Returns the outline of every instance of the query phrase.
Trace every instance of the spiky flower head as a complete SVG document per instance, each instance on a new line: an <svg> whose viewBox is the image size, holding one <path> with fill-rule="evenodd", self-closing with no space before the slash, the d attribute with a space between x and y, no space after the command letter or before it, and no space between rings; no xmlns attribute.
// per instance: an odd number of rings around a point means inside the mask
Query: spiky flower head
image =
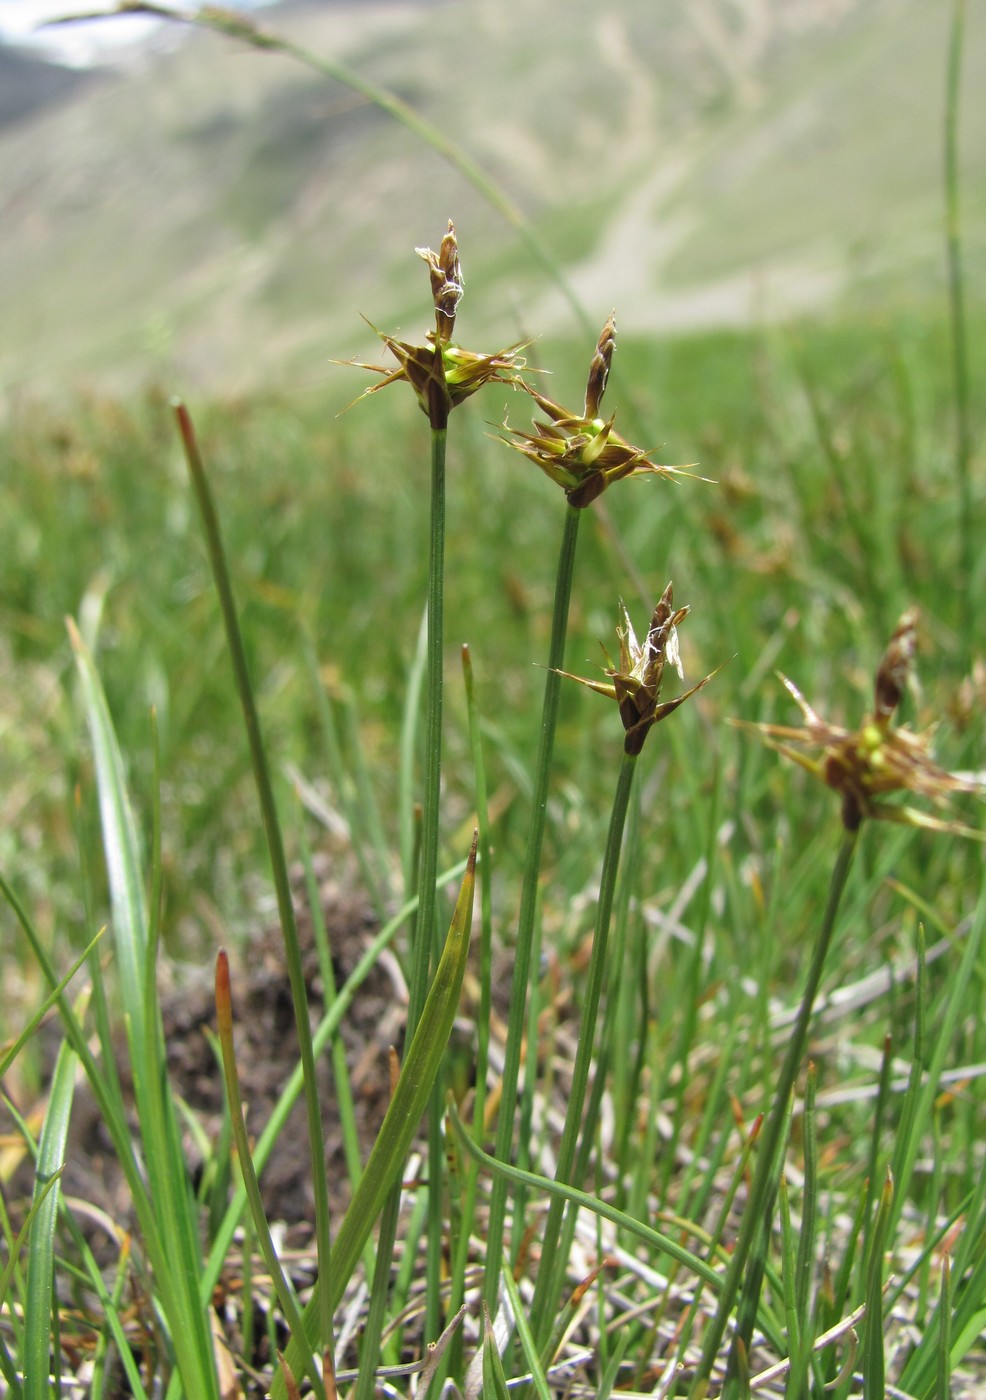
<svg viewBox="0 0 986 1400"><path fill-rule="evenodd" d="M454 227L450 220L438 254L428 248L416 248L416 253L428 264L436 316L436 342L445 345L451 340L458 304L464 293L464 287Z"/></svg>
<svg viewBox="0 0 986 1400"><path fill-rule="evenodd" d="M752 725L770 746L810 772L838 793L842 800L842 820L847 829L856 830L865 816L983 840L986 834L906 804L887 803L883 798L897 792L912 793L942 807L954 792L982 792L982 775L952 773L937 766L930 757L934 726L918 734L905 726L894 726L892 720L909 682L916 646L917 615L912 609L902 616L875 673L873 708L855 731L823 721L788 677L780 678L802 713L803 728L769 724Z"/></svg>
<svg viewBox="0 0 986 1400"><path fill-rule="evenodd" d="M355 361L346 362L381 375L382 379L363 394L361 398L402 380L409 383L433 428L445 429L450 411L486 384L494 381L518 386L525 363L519 354L527 342L520 343L490 355L469 351L453 343L451 337L464 286L453 225L450 221L438 254L430 249L415 249L429 267L436 320L436 328L426 333L425 344L406 343L371 327L398 361L397 369Z"/></svg>
<svg viewBox="0 0 986 1400"><path fill-rule="evenodd" d="M600 406L615 351L615 311L603 327L590 366L582 414L563 408L527 383L523 385L547 418L534 420L532 433L502 425L507 435L503 440L533 461L550 479L563 488L570 504L579 509L586 507L614 482L633 474L671 475L684 472L684 468L653 463L645 450L628 444L614 429L615 415L605 419L600 416Z"/></svg>
<svg viewBox="0 0 986 1400"><path fill-rule="evenodd" d="M714 672L679 696L663 702L659 700L665 669L669 664L683 679L683 670L679 653L677 628L689 611L688 606L674 609L672 585L670 581L654 611L645 641L641 644L637 639L625 605L621 604L622 624L616 628L619 644L619 661L615 665L603 646L607 664L603 673L609 678L606 682L575 676L565 671L561 674L616 702L625 731L624 750L629 755L639 754L650 729L703 687L711 679Z"/></svg>

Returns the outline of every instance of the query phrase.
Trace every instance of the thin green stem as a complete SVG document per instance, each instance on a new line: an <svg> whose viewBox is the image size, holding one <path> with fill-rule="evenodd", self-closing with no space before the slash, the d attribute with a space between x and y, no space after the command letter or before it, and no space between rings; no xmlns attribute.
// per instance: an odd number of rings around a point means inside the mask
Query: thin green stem
<svg viewBox="0 0 986 1400"><path fill-rule="evenodd" d="M753 1245L770 1222L778 1179L777 1167L783 1148L783 1131L788 1118L789 1103L805 1049L814 1004L835 927L838 910L852 862L859 832L844 828L832 875L824 917L814 948L798 1012L777 1082L773 1105L761 1131L755 1168L748 1200L715 1315L704 1334L703 1350L690 1395L704 1395ZM761 1279L752 1277L745 1279L727 1377L727 1389L734 1380L740 1354L737 1343L748 1351L758 1303Z"/></svg>
<svg viewBox="0 0 986 1400"><path fill-rule="evenodd" d="M613 802L600 880L593 945L581 1018L578 1043L561 1142L559 1146L555 1179L571 1185L593 1053L597 1015L606 971L608 938L624 831L638 755L624 752ZM532 1331L542 1354L561 1290L565 1258L559 1258L559 1243L566 1203L557 1196L552 1198L544 1231L531 1317ZM592 1133L592 1124L586 1124L586 1132Z"/></svg>
<svg viewBox="0 0 986 1400"><path fill-rule="evenodd" d="M502 1161L510 1161L530 970L550 774L559 702L561 679L578 531L581 512L568 505L557 567L550 645L542 711L541 724L514 957L509 1021L494 1155ZM488 1225L484 1301L493 1315L497 1309L508 1181L499 1175L493 1184Z"/></svg>
<svg viewBox="0 0 986 1400"><path fill-rule="evenodd" d="M419 894L416 941L411 960L407 1039L412 1036L425 1001L430 963L436 940L436 886L438 859L442 742L443 684L445 509L445 474L447 429L433 429L431 437L431 502L427 618L427 677L423 822L418 886Z"/></svg>
<svg viewBox="0 0 986 1400"><path fill-rule="evenodd" d="M435 914L440 808L443 697L445 501L445 475L447 428L433 426L431 436L431 505L427 642L427 693L425 790L420 875L420 898L414 971L420 979L422 967L427 975L429 947L438 952L438 932ZM425 1338L437 1338L441 1329L441 1288L443 1263L442 1192L445 1164L440 1129L444 1100L443 1073L438 1069L429 1104L428 1129L428 1212ZM426 974L409 1001L408 1034L413 1035L427 991Z"/></svg>
<svg viewBox="0 0 986 1400"><path fill-rule="evenodd" d="M964 636L967 646L972 642L973 608L972 579L975 557L971 471L971 436L969 416L969 382L959 195L958 113L965 20L965 0L954 0L947 72L944 147L947 263L954 380L956 438L955 462L960 514L959 531L961 547L961 586L958 590L961 602Z"/></svg>
<svg viewBox="0 0 986 1400"><path fill-rule="evenodd" d="M315 1208L315 1221L319 1275L327 1278L329 1271L329 1215L323 1135L307 996L297 925L286 857L268 761L255 700L216 508L190 415L183 403L175 402L175 412L201 519L246 731L274 883L294 1009L304 1085ZM320 1321L319 1336L324 1347L331 1348L332 1328L331 1312L324 1308Z"/></svg>
<svg viewBox="0 0 986 1400"><path fill-rule="evenodd" d="M432 427L428 592L426 622L426 689L424 797L418 877L418 908L409 971L409 999L405 1045L410 1045L426 999L432 954L437 945L436 892L440 822L443 703L444 581L447 428ZM377 1364L386 1297L393 1260L399 1216L401 1184L398 1179L381 1215L374 1274L374 1306L363 1336L360 1371L371 1376ZM429 1130L428 1175L428 1279L425 1329L427 1338L437 1337L440 1331L441 1209L441 1183L444 1166L440 1144ZM429 1106L430 1121L441 1121L442 1077L439 1072Z"/></svg>

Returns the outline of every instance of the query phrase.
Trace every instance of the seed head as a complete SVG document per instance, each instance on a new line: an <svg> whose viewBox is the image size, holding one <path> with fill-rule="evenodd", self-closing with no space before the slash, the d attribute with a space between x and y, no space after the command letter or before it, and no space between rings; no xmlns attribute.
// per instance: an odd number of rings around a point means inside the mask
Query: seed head
<svg viewBox="0 0 986 1400"><path fill-rule="evenodd" d="M656 607L644 644L638 642L625 605L621 604L622 624L616 628L619 644L619 662L615 666L604 647L607 682L586 679L563 672L559 673L617 702L625 732L624 751L634 756L640 752L650 729L703 687L712 678L713 672L683 694L664 702L659 701L665 669L668 664L683 678L678 645L677 628L689 611L688 606L674 609L672 584L670 582Z"/></svg>
<svg viewBox="0 0 986 1400"><path fill-rule="evenodd" d="M430 249L416 249L429 268L436 321L436 328L426 333L424 344L407 343L385 334L369 324L398 362L397 369L356 361L345 362L383 376L381 380L365 391L361 398L402 380L409 383L433 428L445 429L451 411L485 384L493 382L521 385L520 373L526 364L519 354L527 342L520 343L490 355L467 351L451 341L458 303L463 294L463 282L454 230L451 221L437 254Z"/></svg>
<svg viewBox="0 0 986 1400"><path fill-rule="evenodd" d="M772 724L751 725L772 747L817 777L842 796L842 823L854 831L865 816L984 840L986 834L911 806L884 802L888 794L900 792L915 794L942 808L955 792L982 792L982 775L952 773L937 766L930 757L934 726L918 734L905 726L892 727L892 718L906 689L916 648L916 612L904 613L875 672L874 707L855 731L827 723L813 710L793 682L781 675L781 680L800 709L804 722L802 729ZM820 750L815 756L805 750Z"/></svg>
<svg viewBox="0 0 986 1400"><path fill-rule="evenodd" d="M614 416L603 420L599 412L615 348L615 316L613 312L602 330L590 365L583 412L579 414L562 407L525 382L524 387L547 417L547 421L534 419L532 433L502 425L507 436L502 439L536 463L545 474L564 489L569 503L576 508L585 508L614 482L632 474L687 474L684 468L653 463L645 450L628 444L614 429Z"/></svg>

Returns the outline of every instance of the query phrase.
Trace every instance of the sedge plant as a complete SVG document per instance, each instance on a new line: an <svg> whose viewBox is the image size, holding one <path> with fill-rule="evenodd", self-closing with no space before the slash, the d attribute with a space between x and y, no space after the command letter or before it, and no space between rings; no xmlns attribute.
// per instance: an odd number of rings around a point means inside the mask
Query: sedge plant
<svg viewBox="0 0 986 1400"><path fill-rule="evenodd" d="M731 1325L725 1394L740 1395L748 1384L755 1326L778 1348L785 1326L764 1299L763 1279L773 1280L769 1249L793 1095L812 1024L815 1002L838 930L859 831L865 820L977 836L970 828L914 804L908 793L942 804L951 794L977 790L970 777L940 769L931 759L931 736L894 724L916 648L916 616L905 614L876 672L873 707L855 731L824 722L789 681L803 728L767 724L758 727L768 743L837 791L842 803L843 836L795 1022L764 1120L746 1131L711 1228L667 1211L665 1231L651 1225L649 1170L656 1150L651 1121L641 1138L651 1154L631 1184L636 1211L619 1210L583 1189L614 1049L615 978L624 973L610 965L610 930L631 794L648 732L709 681L709 676L670 700L660 697L669 666L680 673L676 633L688 610L676 604L669 584L639 643L624 607L619 630L619 659L607 659L603 679L576 680L615 702L624 729L623 753L604 847L586 987L557 1158L550 1176L529 1169L530 1146L517 1124L530 1121L518 1088L528 1031L543 851L579 522L608 487L630 476L667 476L682 469L659 465L617 434L600 409L616 343L610 316L595 347L582 412L567 411L524 380L519 345L489 356L466 351L453 339L463 277L451 224L438 251L422 250L431 280L435 327L420 345L381 337L396 366L371 366L382 377L367 393L405 381L430 423L430 526L420 856L409 875L401 910L374 941L377 954L402 926L409 930L408 1035L391 1105L356 1185L352 1203L330 1238L324 1183L324 1144L314 1094L316 1060L337 1030L352 991L344 988L324 1022L312 1032L308 1017L285 853L271 776L216 512L188 412L179 406L178 420L205 526L257 782L290 963L301 1051L286 1098L304 1091L309 1105L309 1150L316 1182L319 1279L303 1306L279 1266L258 1180L272 1136L283 1126L283 1110L256 1143L249 1142L240 1102L232 992L224 956L216 971L220 1041L242 1183L217 1229L206 1259L196 1236L195 1210L184 1176L154 986L159 933L160 861L155 840L152 898L146 901L123 765L91 660L73 634L95 752L141 1128L139 1147L130 1144L124 1112L94 1061L81 1013L68 1000L27 919L20 917L59 1009L72 1055L94 1082L133 1194L158 1306L170 1395L218 1394L210 1328L212 1294L248 1196L257 1240L290 1325L283 1366L272 1382L279 1400L308 1383L315 1394L333 1392L335 1312L379 1232L355 1395L370 1395L380 1379L378 1366L401 1204L401 1170L429 1102L426 1202L406 1240L401 1275L412 1275L418 1228L424 1237L424 1339L442 1342L433 1366L417 1370L436 1387L445 1376L464 1381L463 1344L453 1337L463 1304L480 1300L486 1323L475 1360L490 1392L506 1393L509 1357L502 1337L513 1319L525 1365L539 1394L552 1385L559 1317L568 1319L585 1293L579 1288L570 1309L559 1311L578 1208L586 1208L715 1297L715 1312L707 1321L693 1296L679 1334L684 1351L693 1332L702 1337L691 1393L702 1396L713 1384ZM440 1098L448 1037L459 1009L468 955L476 846L474 844L447 937L439 938L440 855L442 848L446 443L450 411L491 383L527 393L538 413L530 431L503 426L503 438L563 490L566 499L519 908L503 1064L493 1108L487 1095L489 1024L482 1027L475 1117L468 1133L452 1104L454 1152L443 1142ZM913 1151L894 1155L894 1186L864 1196L856 1231L871 1395L884 1385L879 1316L886 1247L899 1217L899 1193L914 1169ZM984 1265L971 1245L958 1251L927 1341L912 1362L922 1387L946 1373L955 1337L963 1344L975 1325ZM810 1300L811 1238L795 1246L788 1202L782 1201L785 1318L793 1384L804 1385L812 1372L812 1348L843 1326L838 1308L829 1326L816 1338ZM57 1193L39 1185L31 1225L30 1315L24 1345L58 1353L50 1243ZM484 809L488 805L471 665L467 670L484 899L480 1015L491 1018L492 867L497 854ZM68 1070L61 1070L39 1150L46 1174L56 1172L68 1112ZM634 1354L630 1331L599 1347L603 1394L616 1384L625 1357L642 1387L646 1357ZM639 1059L649 1058L647 1112L655 1120L666 1080L658 1036L646 1047L643 1023ZM811 1201L817 1200L817 1148L813 1081L806 1111ZM534 1194L551 1197L540 1238L528 1232L522 1204ZM727 1259L730 1210L752 1165L741 1222ZM105 999L95 1008L102 1056L112 1058ZM928 1117L928 1089L915 1080L909 1103L917 1118ZM718 1079L702 1126L703 1145L725 1092ZM958 1000L946 1002L940 1055L955 1028ZM466 1275L478 1233L484 1236L481 1280ZM700 955L688 959L688 996L698 996ZM125 1342L119 1307L107 1329L121 1351ZM477 1188L480 1171L493 1175L487 1211ZM481 1146L494 1107L497 1115L493 1154ZM969 1219L986 1219L982 1192L968 1203ZM446 1239L453 1277L447 1286L449 1325L440 1317L446 1293ZM983 918L962 968L971 977ZM851 1267L832 1292L849 1299ZM451 1179L468 1158L469 1173L463 1190ZM532 1291L524 1274L532 1256L538 1265ZM608 1007L600 1037L596 1018L605 995ZM676 1130L686 1112L683 1088L676 1108ZM689 1014L684 1040L691 1042L698 1014ZM643 1329L642 1354L660 1328ZM5 1352L0 1360L16 1383L20 1379ZM444 1191L456 1196L446 1224ZM702 1200L711 1196L711 1174L702 1182ZM730 1046L740 1041L739 1022L730 1029ZM91 959L95 985L101 988L99 963Z"/></svg>
<svg viewBox="0 0 986 1400"><path fill-rule="evenodd" d="M840 796L842 833L833 868L826 907L812 951L797 1014L760 1137L752 1181L718 1305L705 1334L701 1359L689 1394L699 1400L706 1396L728 1321L736 1307L735 1325L729 1352L723 1397L742 1395L765 1267L793 1093L807 1044L814 1006L838 922L838 916L863 819L879 819L914 827L982 839L979 831L911 804L888 801L895 794L919 795L941 806L955 792L978 791L978 781L943 770L930 759L932 732L918 733L892 722L908 685L916 649L917 619L913 609L903 615L875 671L872 708L855 731L823 721L790 680L781 678L803 714L803 728L771 724L754 726L766 742L834 790ZM880 1239L892 1204L892 1186L889 1177L880 1201ZM868 1291L867 1305L873 1305L880 1289L875 1283ZM875 1357L874 1332L869 1326L867 1345ZM869 1278L874 1280L879 1260L871 1258Z"/></svg>

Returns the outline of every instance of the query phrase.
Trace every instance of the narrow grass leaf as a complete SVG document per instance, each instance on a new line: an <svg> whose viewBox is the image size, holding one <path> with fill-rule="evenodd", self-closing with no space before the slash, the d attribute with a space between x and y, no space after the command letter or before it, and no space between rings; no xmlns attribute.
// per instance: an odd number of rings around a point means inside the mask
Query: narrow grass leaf
<svg viewBox="0 0 986 1400"><path fill-rule="evenodd" d="M945 1254L942 1259L941 1272L940 1303L938 1337L938 1357L937 1400L950 1400L951 1390L950 1382L951 1370L951 1325L952 1319L951 1276L949 1255Z"/></svg>
<svg viewBox="0 0 986 1400"><path fill-rule="evenodd" d="M173 407L198 508L223 622L229 655L244 723L276 895L302 1067L315 1211L315 1233L320 1272L328 1271L329 1231L328 1193L321 1116L303 965L289 874L273 785L228 567L219 518L192 420L185 405L175 400ZM327 1312L322 1319L322 1333L327 1341L331 1320Z"/></svg>
<svg viewBox="0 0 986 1400"><path fill-rule="evenodd" d="M510 1400L510 1395L491 1318L488 1309L484 1302L483 1374L483 1394L486 1400Z"/></svg>
<svg viewBox="0 0 986 1400"><path fill-rule="evenodd" d="M552 1393L549 1388L526 1314L524 1304L510 1267L509 1260L503 1259L502 1264L501 1280L508 1299L515 1326L534 1389L541 1400L552 1400Z"/></svg>
<svg viewBox="0 0 986 1400"><path fill-rule="evenodd" d="M123 761L103 691L91 657L71 619L68 628L76 660L93 749L112 912L112 925L139 1120L156 1227L148 1232L148 1242L178 1368L185 1385L204 1400L216 1400L218 1384L208 1318L197 1302L201 1269L197 1222L183 1158L173 1102L164 1069L164 1055L147 909L142 882L136 825L125 781ZM114 1104L112 1114L122 1120L125 1140L130 1138L122 1105Z"/></svg>
<svg viewBox="0 0 986 1400"><path fill-rule="evenodd" d="M50 1393L49 1385L52 1351L52 1309L57 1306L54 1285L54 1240L59 1198L58 1176L64 1166L65 1150L74 1093L77 1058L68 1042L62 1042L51 1082L35 1171L35 1198L30 1229L25 1315L23 1364L25 1379L24 1390L25 1400L46 1400Z"/></svg>
<svg viewBox="0 0 986 1400"><path fill-rule="evenodd" d="M256 1237L287 1324L294 1337L303 1338L305 1334L299 1303L277 1255L264 1209L257 1175L252 1159L240 1091L234 1041L232 1000L228 957L224 949L217 956L215 976L215 996L218 1034L222 1053L224 1079L235 1143ZM300 1356L301 1362L311 1381L316 1395L325 1400L325 1392L312 1350L305 1347Z"/></svg>
<svg viewBox="0 0 986 1400"><path fill-rule="evenodd" d="M308 1345L298 1337L293 1337L286 1354L290 1366L297 1367L305 1349L319 1347L322 1340L316 1333L321 1293L324 1288L332 1311L339 1301L387 1197L399 1175L420 1122L445 1052L459 1002L469 948L475 875L476 843L475 837L443 951L416 1030L409 1047L390 1104L358 1186L333 1244L331 1275L317 1281L304 1314ZM274 1400L286 1400L281 1382L274 1381Z"/></svg>
<svg viewBox="0 0 986 1400"><path fill-rule="evenodd" d="M883 1327L883 1293L884 1257L893 1203L894 1187L893 1177L888 1169L881 1193L870 1245L866 1273L866 1316L864 1326L862 1350L863 1400L885 1400L885 1357Z"/></svg>
<svg viewBox="0 0 986 1400"><path fill-rule="evenodd" d="M40 1023L49 1010L58 1003L59 999L77 972L96 947L106 930L101 929L92 939L64 976L50 992L30 1018L20 1034L0 1059L0 1081L5 1076L23 1048L32 1038Z"/></svg>

